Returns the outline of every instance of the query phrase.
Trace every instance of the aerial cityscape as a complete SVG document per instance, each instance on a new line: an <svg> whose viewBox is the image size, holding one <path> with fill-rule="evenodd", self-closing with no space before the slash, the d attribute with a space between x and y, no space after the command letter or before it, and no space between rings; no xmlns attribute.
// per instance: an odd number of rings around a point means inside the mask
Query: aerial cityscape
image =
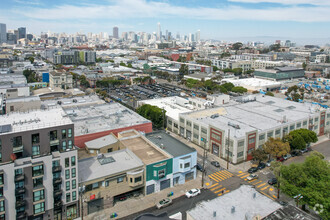
<svg viewBox="0 0 330 220"><path fill-rule="evenodd" d="M330 220L330 31L330 2L318 0L220 0L200 1L110 0L90 1L13 0L0 2L0 220L85 220L121 219L126 220L292 220Z"/></svg>

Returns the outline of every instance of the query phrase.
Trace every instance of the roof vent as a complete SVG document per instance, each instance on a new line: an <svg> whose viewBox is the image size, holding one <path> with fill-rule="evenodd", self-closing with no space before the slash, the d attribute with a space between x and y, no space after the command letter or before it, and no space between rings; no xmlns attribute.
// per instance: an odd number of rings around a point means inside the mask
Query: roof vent
<svg viewBox="0 0 330 220"><path fill-rule="evenodd" d="M231 213L235 213L235 206L232 206L231 211Z"/></svg>
<svg viewBox="0 0 330 220"><path fill-rule="evenodd" d="M253 194L253 198L256 198L256 193L254 192Z"/></svg>

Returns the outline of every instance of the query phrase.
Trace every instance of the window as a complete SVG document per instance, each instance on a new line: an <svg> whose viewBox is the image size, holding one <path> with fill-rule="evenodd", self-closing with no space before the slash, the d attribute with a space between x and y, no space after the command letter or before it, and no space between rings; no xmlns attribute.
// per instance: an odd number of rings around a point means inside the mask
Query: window
<svg viewBox="0 0 330 220"><path fill-rule="evenodd" d="M76 180L72 180L72 189L76 189Z"/></svg>
<svg viewBox="0 0 330 220"><path fill-rule="evenodd" d="M106 151L109 153L113 151L113 148L110 148Z"/></svg>
<svg viewBox="0 0 330 220"><path fill-rule="evenodd" d="M1 202L0 200L0 212L4 212L5 211L5 207L4 204L5 206L4 201L3 199Z"/></svg>
<svg viewBox="0 0 330 220"><path fill-rule="evenodd" d="M212 138L220 141L220 135L213 133L211 135Z"/></svg>
<svg viewBox="0 0 330 220"><path fill-rule="evenodd" d="M22 137L20 136L16 137L14 137L13 140L13 147L18 147L22 146Z"/></svg>
<svg viewBox="0 0 330 220"><path fill-rule="evenodd" d="M67 137L66 130L67 129L62 129L62 139L65 139Z"/></svg>
<svg viewBox="0 0 330 220"><path fill-rule="evenodd" d="M244 140L239 142L238 143L238 147L243 147L244 145Z"/></svg>
<svg viewBox="0 0 330 220"><path fill-rule="evenodd" d="M43 185L43 178L41 177L39 178L37 178L33 179L33 187L36 188Z"/></svg>
<svg viewBox="0 0 330 220"><path fill-rule="evenodd" d="M65 178L68 179L70 178L70 170L68 169L66 170L65 171Z"/></svg>
<svg viewBox="0 0 330 220"><path fill-rule="evenodd" d="M76 200L76 191L73 191L72 194L72 199L73 201Z"/></svg>
<svg viewBox="0 0 330 220"><path fill-rule="evenodd" d="M296 127L299 128L301 127L301 122L299 123L297 123Z"/></svg>
<svg viewBox="0 0 330 220"><path fill-rule="evenodd" d="M35 134L32 134L32 144L38 144L40 142L39 133Z"/></svg>
<svg viewBox="0 0 330 220"><path fill-rule="evenodd" d="M58 140L57 139L57 132L55 129L54 131L50 131L50 141Z"/></svg>
<svg viewBox="0 0 330 220"><path fill-rule="evenodd" d="M183 164L181 162L180 164L180 169L184 168L183 167Z"/></svg>
<svg viewBox="0 0 330 220"><path fill-rule="evenodd" d="M242 157L244 153L245 152L239 152L237 155L237 157Z"/></svg>
<svg viewBox="0 0 330 220"><path fill-rule="evenodd" d="M275 131L275 135L279 135L281 131L282 130L278 129Z"/></svg>
<svg viewBox="0 0 330 220"><path fill-rule="evenodd" d="M72 136L72 129L70 127L68 130L68 137L71 138Z"/></svg>
<svg viewBox="0 0 330 220"><path fill-rule="evenodd" d="M259 141L266 139L265 138L265 134L260 134L259 137Z"/></svg>
<svg viewBox="0 0 330 220"><path fill-rule="evenodd" d="M45 210L45 203L43 202L41 203L35 204L34 207L34 214L38 214L44 212Z"/></svg>
<svg viewBox="0 0 330 220"><path fill-rule="evenodd" d="M44 190L41 190L33 192L33 201L36 202L44 199L45 198L44 195Z"/></svg>
<svg viewBox="0 0 330 220"><path fill-rule="evenodd" d="M191 127L191 125L192 125L190 121L187 121L186 124L187 126Z"/></svg>
<svg viewBox="0 0 330 220"><path fill-rule="evenodd" d="M172 121L170 120L168 120L168 125L172 125Z"/></svg>
<svg viewBox="0 0 330 220"><path fill-rule="evenodd" d="M273 131L271 131L267 133L267 138L274 136L273 135Z"/></svg>
<svg viewBox="0 0 330 220"><path fill-rule="evenodd" d="M180 122L183 123L184 123L185 120L182 118L180 118Z"/></svg>
<svg viewBox="0 0 330 220"><path fill-rule="evenodd" d="M40 146L38 145L33 145L32 148L32 156L35 156L40 155Z"/></svg>
<svg viewBox="0 0 330 220"><path fill-rule="evenodd" d="M69 167L70 164L69 159L70 158L65 158L65 168Z"/></svg>
<svg viewBox="0 0 330 220"><path fill-rule="evenodd" d="M207 134L207 129L203 127L201 127L201 131L203 134Z"/></svg>
<svg viewBox="0 0 330 220"><path fill-rule="evenodd" d="M130 183L134 182L133 181L133 178L130 178Z"/></svg>
<svg viewBox="0 0 330 220"><path fill-rule="evenodd" d="M32 173L33 177L37 176L42 175L44 174L43 165L40 165L32 167Z"/></svg>
<svg viewBox="0 0 330 220"><path fill-rule="evenodd" d="M92 189L96 189L99 188L99 182L94 183L92 185Z"/></svg>
<svg viewBox="0 0 330 220"><path fill-rule="evenodd" d="M161 169L163 170L159 170L158 173L158 178L162 178L165 177L165 169Z"/></svg>
<svg viewBox="0 0 330 220"><path fill-rule="evenodd" d="M75 166L76 164L76 158L77 157L73 156L71 158L71 166Z"/></svg>
<svg viewBox="0 0 330 220"><path fill-rule="evenodd" d="M17 169L15 169L15 176L22 175L23 173L23 169L21 168Z"/></svg>
<svg viewBox="0 0 330 220"><path fill-rule="evenodd" d="M0 185L3 185L4 183L4 174L2 172L0 175Z"/></svg>
<svg viewBox="0 0 330 220"><path fill-rule="evenodd" d="M318 125L317 124L314 128L314 130L317 130L318 129Z"/></svg>
<svg viewBox="0 0 330 220"><path fill-rule="evenodd" d="M307 121L303 121L303 126L306 126L307 125Z"/></svg>
<svg viewBox="0 0 330 220"><path fill-rule="evenodd" d="M105 187L108 187L110 183L110 180L106 180L105 183Z"/></svg>
<svg viewBox="0 0 330 220"><path fill-rule="evenodd" d="M2 151L1 153L2 149L2 142L0 138L0 163L2 160Z"/></svg>
<svg viewBox="0 0 330 220"><path fill-rule="evenodd" d="M290 131L294 130L295 126L294 124L292 125L290 125Z"/></svg>
<svg viewBox="0 0 330 220"><path fill-rule="evenodd" d="M178 124L176 123L174 123L174 127L177 128L178 128Z"/></svg>
<svg viewBox="0 0 330 220"><path fill-rule="evenodd" d="M195 124L194 125L194 129L199 130L199 126Z"/></svg>
<svg viewBox="0 0 330 220"><path fill-rule="evenodd" d="M15 182L15 189L19 189L24 187L24 181L17 181L19 182Z"/></svg>
<svg viewBox="0 0 330 220"><path fill-rule="evenodd" d="M119 183L123 182L124 178L125 177L118 177L117 179L117 183Z"/></svg>
<svg viewBox="0 0 330 220"><path fill-rule="evenodd" d="M184 166L184 168L189 168L190 167L190 163L185 163Z"/></svg>
<svg viewBox="0 0 330 220"><path fill-rule="evenodd" d="M3 187L1 187L0 190L0 197L3 197Z"/></svg>
<svg viewBox="0 0 330 220"><path fill-rule="evenodd" d="M199 139L199 135L195 133L193 134L194 138L198 140Z"/></svg>
<svg viewBox="0 0 330 220"><path fill-rule="evenodd" d="M318 122L318 119L320 118L316 117L315 120L315 122Z"/></svg>
<svg viewBox="0 0 330 220"><path fill-rule="evenodd" d="M62 149L65 150L66 150L67 143L65 142L67 141L62 141Z"/></svg>
<svg viewBox="0 0 330 220"><path fill-rule="evenodd" d="M66 191L69 191L70 189L70 181L66 181Z"/></svg>
<svg viewBox="0 0 330 220"><path fill-rule="evenodd" d="M255 143L255 138L250 138L249 140L249 144L251 144Z"/></svg>
<svg viewBox="0 0 330 220"><path fill-rule="evenodd" d="M75 178L76 176L76 168L72 168L71 173L72 171L72 178Z"/></svg>
<svg viewBox="0 0 330 220"><path fill-rule="evenodd" d="M72 140L68 140L68 148L71 149L72 149Z"/></svg>
<svg viewBox="0 0 330 220"><path fill-rule="evenodd" d="M140 176L141 177L136 177L134 180L135 183L138 182L142 181L142 177Z"/></svg>
<svg viewBox="0 0 330 220"><path fill-rule="evenodd" d="M70 193L66 193L66 202L70 202Z"/></svg>

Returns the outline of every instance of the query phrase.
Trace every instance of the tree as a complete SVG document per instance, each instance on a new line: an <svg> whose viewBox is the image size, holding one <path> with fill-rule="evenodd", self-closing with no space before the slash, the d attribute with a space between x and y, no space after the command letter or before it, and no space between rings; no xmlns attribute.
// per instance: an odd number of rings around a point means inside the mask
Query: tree
<svg viewBox="0 0 330 220"><path fill-rule="evenodd" d="M247 92L247 89L243 87L239 86L235 87L233 87L231 91L237 93L243 93Z"/></svg>
<svg viewBox="0 0 330 220"><path fill-rule="evenodd" d="M123 62L119 62L121 63L118 65L122 66L126 66L127 65Z"/></svg>
<svg viewBox="0 0 330 220"><path fill-rule="evenodd" d="M151 120L154 127L158 129L161 129L165 123L166 120L165 115L166 111L156 106L148 105L150 104L146 104L144 105L143 105L137 109L137 113L146 118L147 119Z"/></svg>
<svg viewBox="0 0 330 220"><path fill-rule="evenodd" d="M213 68L214 73L215 72L219 70L220 69L216 66L212 66Z"/></svg>
<svg viewBox="0 0 330 220"><path fill-rule="evenodd" d="M330 219L330 201L329 197L330 181L330 165L329 161L323 160L324 156L319 153L312 152L310 156L307 157L303 163L293 163L288 166L282 166L280 170L281 172L281 188L283 192L292 197L300 194L304 197L298 202L302 205L306 204L312 208L317 204L323 204L323 212L320 212L320 216L324 219Z"/></svg>
<svg viewBox="0 0 330 220"><path fill-rule="evenodd" d="M189 72L189 68L186 64L182 64L179 69L179 73L181 78L183 78L183 75L187 75Z"/></svg>
<svg viewBox="0 0 330 220"><path fill-rule="evenodd" d="M132 68L133 68L132 64L130 63L128 63L127 67Z"/></svg>
<svg viewBox="0 0 330 220"><path fill-rule="evenodd" d="M274 44L270 46L269 49L270 51L279 52L280 52L280 46L281 48L280 44Z"/></svg>
<svg viewBox="0 0 330 220"><path fill-rule="evenodd" d="M307 65L304 61L302 64L303 69L306 70Z"/></svg>
<svg viewBox="0 0 330 220"><path fill-rule="evenodd" d="M272 96L273 98L274 94L272 92L268 91L267 91L265 95Z"/></svg>
<svg viewBox="0 0 330 220"><path fill-rule="evenodd" d="M228 91L231 91L233 87L234 88L235 87L234 84L230 83L225 83L221 85Z"/></svg>
<svg viewBox="0 0 330 220"><path fill-rule="evenodd" d="M235 68L233 70L232 68L232 72L234 73L234 75L238 76L236 75L241 75L243 71L243 69L241 68Z"/></svg>
<svg viewBox="0 0 330 220"><path fill-rule="evenodd" d="M305 149L307 144L314 143L318 141L317 134L313 131L311 131L307 129L302 128L302 129L295 130L290 132L289 134L284 137L284 140L288 142L290 145L291 149Z"/></svg>
<svg viewBox="0 0 330 220"><path fill-rule="evenodd" d="M268 157L266 152L262 149L257 149L253 151L252 154L253 160L258 161L260 163L261 161L265 161Z"/></svg>
<svg viewBox="0 0 330 220"><path fill-rule="evenodd" d="M243 44L240 42L236 42L238 43L234 43L232 46L232 49L237 51L238 50L242 48Z"/></svg>
<svg viewBox="0 0 330 220"><path fill-rule="evenodd" d="M99 63L99 62L103 62L103 60L100 56L99 58L96 58L96 62Z"/></svg>
<svg viewBox="0 0 330 220"><path fill-rule="evenodd" d="M289 153L290 151L290 146L288 142L284 142L279 138L273 138L271 136L263 146L264 151L270 155L271 156L276 158L279 157L283 156Z"/></svg>
<svg viewBox="0 0 330 220"><path fill-rule="evenodd" d="M38 80L38 78L36 74L33 70L27 69L28 70L24 70L23 73L23 74L26 78L28 83L30 83L37 82Z"/></svg>
<svg viewBox="0 0 330 220"><path fill-rule="evenodd" d="M34 62L34 57L29 57L28 59L31 63L32 65Z"/></svg>
<svg viewBox="0 0 330 220"><path fill-rule="evenodd" d="M296 85L289 87L286 93L284 94L287 96L288 100L293 100L291 101L300 102L298 101L303 100L304 96L304 91L303 89L299 89L297 85Z"/></svg>

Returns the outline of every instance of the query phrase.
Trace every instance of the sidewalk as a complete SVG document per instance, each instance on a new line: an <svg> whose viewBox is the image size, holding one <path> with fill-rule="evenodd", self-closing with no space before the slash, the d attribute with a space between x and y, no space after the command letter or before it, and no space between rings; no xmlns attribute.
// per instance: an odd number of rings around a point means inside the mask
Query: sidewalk
<svg viewBox="0 0 330 220"><path fill-rule="evenodd" d="M330 140L330 134L326 134L322 136L320 136L318 137L318 141L315 143L311 143L311 146L314 146L324 142Z"/></svg>
<svg viewBox="0 0 330 220"><path fill-rule="evenodd" d="M195 180L188 181L184 184L177 185L171 188L165 189L159 192L144 196L140 196L136 198L131 198L127 200L122 202L118 202L115 206L89 215L84 217L84 219L89 220L98 220L109 219L110 214L117 213L118 215L117 219L136 213L155 206L156 203L162 199L167 197L170 192L173 192L173 196L169 198L173 199L177 198L185 194L185 192L193 188L201 188L201 174L199 171Z"/></svg>

